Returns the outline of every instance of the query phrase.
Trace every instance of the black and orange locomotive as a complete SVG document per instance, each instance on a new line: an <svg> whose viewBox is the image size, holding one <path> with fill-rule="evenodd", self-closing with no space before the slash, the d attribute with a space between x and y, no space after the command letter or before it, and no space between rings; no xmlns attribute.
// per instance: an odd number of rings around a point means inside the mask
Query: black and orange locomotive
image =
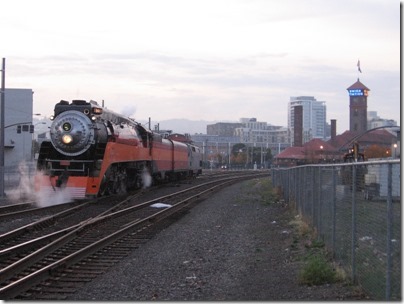
<svg viewBox="0 0 404 304"><path fill-rule="evenodd" d="M150 131L132 119L116 113L99 105L94 101L74 100L70 103L63 100L55 105L53 121L50 130L50 140L43 142L40 148L37 165L38 173L35 178L35 185L36 191L47 192L53 192L61 188L68 192L72 198L79 198L92 197L108 194L117 193L145 185L147 178L155 181L166 180L171 180L195 176L202 173L202 154L199 147L195 146L187 137L178 134L165 137L158 133Z"/></svg>

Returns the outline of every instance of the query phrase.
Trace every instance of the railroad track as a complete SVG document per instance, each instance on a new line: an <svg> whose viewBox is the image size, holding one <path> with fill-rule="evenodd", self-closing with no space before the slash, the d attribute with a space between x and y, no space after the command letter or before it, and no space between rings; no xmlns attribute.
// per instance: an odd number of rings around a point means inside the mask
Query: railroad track
<svg viewBox="0 0 404 304"><path fill-rule="evenodd" d="M211 181L139 204L127 207L130 197L114 207L86 220L58 231L5 248L0 253L7 258L7 264L0 271L0 299L64 299L68 293L73 292L83 283L102 273L132 251L183 214L194 204L210 193L235 182L261 176L256 173L238 176L227 176L215 181Z"/></svg>
<svg viewBox="0 0 404 304"><path fill-rule="evenodd" d="M82 202L73 202L42 207L37 206L35 202L28 202L26 203L7 205L0 208L0 221L3 225L0 227L0 234L5 232L33 222L37 220L76 206L82 204Z"/></svg>
<svg viewBox="0 0 404 304"><path fill-rule="evenodd" d="M25 227L25 231L35 231L39 230L29 225L36 226L35 222L38 222L50 216L54 219L54 226L57 226L61 219L68 225L71 217L78 222L80 218L84 218L87 213L89 217L95 216L101 210L109 209L111 204L117 204L115 196L111 196L89 201L72 202L61 204L53 204L50 197L47 207L38 207L35 202L24 203L0 207L0 221L3 225L0 225L0 250L2 241L1 234L23 227ZM245 174L251 174L251 171L210 171L192 180L185 180L172 184L177 186L187 184L195 184L202 183L207 180L212 180L225 177L238 176ZM78 205L86 208L79 215L73 213L70 217L66 217L69 213L69 209L75 210ZM140 190L141 194L163 187L170 187L168 184ZM138 191L134 194L138 196ZM58 214L63 215L58 217ZM92 207L93 211L90 210Z"/></svg>
<svg viewBox="0 0 404 304"><path fill-rule="evenodd" d="M25 203L14 204L12 205L0 206L0 216L10 214L15 214L13 213L24 211L28 209L31 209L32 207L33 202L23 202Z"/></svg>

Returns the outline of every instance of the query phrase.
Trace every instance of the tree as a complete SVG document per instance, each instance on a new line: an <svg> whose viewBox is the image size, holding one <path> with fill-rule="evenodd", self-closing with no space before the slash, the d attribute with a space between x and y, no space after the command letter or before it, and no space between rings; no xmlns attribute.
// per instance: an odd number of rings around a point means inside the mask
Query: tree
<svg viewBox="0 0 404 304"><path fill-rule="evenodd" d="M243 151L245 152L246 148L246 145L241 143L240 143L233 145L231 152L232 157L233 156L237 156L236 155Z"/></svg>
<svg viewBox="0 0 404 304"><path fill-rule="evenodd" d="M253 155L252 160L253 165L254 163L262 165L264 165L264 163L271 163L273 158L271 149L269 148L253 147L252 154Z"/></svg>
<svg viewBox="0 0 404 304"><path fill-rule="evenodd" d="M234 145L233 146L231 152L231 163L237 165L244 165L246 162L247 157L246 152L246 145L241 143L239 143Z"/></svg>
<svg viewBox="0 0 404 304"><path fill-rule="evenodd" d="M372 158L383 158L390 157L391 155L391 149L386 147L374 144L365 149L364 153L367 159Z"/></svg>

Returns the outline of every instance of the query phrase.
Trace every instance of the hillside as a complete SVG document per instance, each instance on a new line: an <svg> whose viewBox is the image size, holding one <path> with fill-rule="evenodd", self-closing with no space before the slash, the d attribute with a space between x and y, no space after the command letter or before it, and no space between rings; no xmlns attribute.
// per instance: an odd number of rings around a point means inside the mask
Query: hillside
<svg viewBox="0 0 404 304"><path fill-rule="evenodd" d="M192 135L201 133L206 135L207 131L207 125L217 123L217 121L208 121L200 120L196 121L185 119L169 119L171 120L155 121L151 121L152 129L154 129L155 124L159 123L159 130L171 130L175 133L182 133L180 134L188 133ZM147 124L149 122L139 120L139 122L143 124Z"/></svg>

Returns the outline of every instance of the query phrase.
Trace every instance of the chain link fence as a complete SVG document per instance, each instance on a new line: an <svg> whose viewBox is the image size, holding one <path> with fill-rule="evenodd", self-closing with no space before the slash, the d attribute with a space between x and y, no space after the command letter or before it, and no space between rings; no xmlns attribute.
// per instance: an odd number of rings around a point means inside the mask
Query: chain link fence
<svg viewBox="0 0 404 304"><path fill-rule="evenodd" d="M285 200L294 206L303 219L314 227L318 236L325 244L338 264L350 277L355 284L359 284L373 300L401 300L401 183L400 160L387 160L327 165L312 165L302 166L285 169L272 169L272 176L273 186L279 188Z"/></svg>

